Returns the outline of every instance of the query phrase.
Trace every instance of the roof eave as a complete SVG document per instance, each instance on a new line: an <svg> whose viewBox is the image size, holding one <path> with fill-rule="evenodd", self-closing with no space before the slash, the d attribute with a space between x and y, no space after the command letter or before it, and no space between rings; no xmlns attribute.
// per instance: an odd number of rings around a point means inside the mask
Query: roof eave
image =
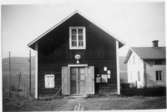
<svg viewBox="0 0 167 112"><path fill-rule="evenodd" d="M128 61L132 53L132 50L130 48L126 56L124 63L127 64Z"/></svg>
<svg viewBox="0 0 167 112"><path fill-rule="evenodd" d="M73 13L63 19L55 25L53 26L45 32L43 33L39 36L29 43L27 44L29 47L34 49L34 47L33 47L35 43L39 40L44 36L57 27L63 23L75 14L80 12L76 11L74 11Z"/></svg>
<svg viewBox="0 0 167 112"><path fill-rule="evenodd" d="M29 43L27 44L30 48L35 49L35 45L33 45L43 37L54 29L56 28L67 20L74 15L78 13L78 14L82 15L84 14L82 14L77 10L75 11L71 14L63 19L58 23L49 29L45 32L43 33L39 36ZM113 38L119 42L119 47L120 49L123 45L124 47L124 42L123 42L119 40L114 37ZM90 22L94 23L96 23L91 21L93 20L90 20L90 19L86 17L86 20L87 18ZM110 35L112 34L108 32L109 31L103 30ZM102 27L100 27L96 24L94 25L98 26L100 28ZM82 16L85 17L85 16L86 15Z"/></svg>

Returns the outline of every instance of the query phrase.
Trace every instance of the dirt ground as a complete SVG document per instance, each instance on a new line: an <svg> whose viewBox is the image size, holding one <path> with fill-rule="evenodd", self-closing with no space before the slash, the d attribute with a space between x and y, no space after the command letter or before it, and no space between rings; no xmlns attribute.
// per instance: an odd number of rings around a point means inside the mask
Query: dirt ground
<svg viewBox="0 0 167 112"><path fill-rule="evenodd" d="M48 111L57 110L55 111L74 110L109 110L128 109L162 109L166 108L166 98L165 96L159 97L151 97L135 96L131 97L115 96L104 96L102 97L81 98L77 98L69 97L50 99L36 100L31 99L28 100L24 98L10 98L10 100L4 99L3 106L4 111L12 110L19 111Z"/></svg>

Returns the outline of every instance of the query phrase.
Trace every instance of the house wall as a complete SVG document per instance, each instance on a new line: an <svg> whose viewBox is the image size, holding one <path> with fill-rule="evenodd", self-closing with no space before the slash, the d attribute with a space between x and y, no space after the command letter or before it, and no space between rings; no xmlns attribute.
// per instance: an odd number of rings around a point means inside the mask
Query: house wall
<svg viewBox="0 0 167 112"><path fill-rule="evenodd" d="M128 78L127 71L120 71L120 83L123 84L128 82Z"/></svg>
<svg viewBox="0 0 167 112"><path fill-rule="evenodd" d="M100 83L97 89L96 85L97 85L95 82L95 91L104 90L109 90L109 92L115 92L117 91L117 87L116 58L116 40L93 24L84 19L78 15L75 15L60 26L48 34L39 41L38 60L38 91L39 95L48 94L55 94L61 86L61 72L62 66L68 66L68 64L76 64L76 60L74 58L75 54L79 54L81 55L80 64L88 64L88 66L94 66L95 68L95 80L96 78L96 74L106 74L106 73L103 69L104 65L105 66L110 70L111 70L111 77L108 81L108 83ZM69 47L69 26L85 26L86 28L86 49L84 50L70 50ZM46 89L44 86L44 75L46 74L54 74L55 76L55 88L50 89Z"/></svg>
<svg viewBox="0 0 167 112"><path fill-rule="evenodd" d="M146 87L152 87L165 86L166 84L166 65L155 65L149 62L148 64L146 60L145 64L145 68L146 80L147 78L146 83ZM162 71L162 81L156 81L156 71L158 70Z"/></svg>
<svg viewBox="0 0 167 112"><path fill-rule="evenodd" d="M133 51L127 63L128 80L128 83L132 84L138 87L139 88L145 87L144 86L144 82L145 84L144 77L144 65L143 60L135 53ZM140 76L140 80L137 78ZM139 76L138 75L139 73Z"/></svg>
<svg viewBox="0 0 167 112"><path fill-rule="evenodd" d="M120 83L127 83L128 82L127 69L127 64L124 63L125 59L125 57L119 57L119 62L120 76Z"/></svg>

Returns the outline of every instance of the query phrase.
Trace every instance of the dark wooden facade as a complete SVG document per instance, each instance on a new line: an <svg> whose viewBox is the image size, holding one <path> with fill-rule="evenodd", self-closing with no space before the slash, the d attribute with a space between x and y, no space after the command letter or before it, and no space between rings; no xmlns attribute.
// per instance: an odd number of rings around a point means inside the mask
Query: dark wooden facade
<svg viewBox="0 0 167 112"><path fill-rule="evenodd" d="M99 87L97 88L96 89L97 85L96 81L94 81L95 85L95 93L100 90L106 90L110 92L116 92L117 90L117 78L116 57L117 59L116 52L116 42L117 40L92 23L82 16L80 14L76 13L71 17L69 18L59 26L52 30L41 38L35 43L29 47L34 48L35 44L38 44L38 93L39 95L48 94L55 94L62 85L61 86L62 67L64 66L68 66L68 64L76 64L76 60L74 58L75 54L79 54L81 55L80 64L88 64L88 66L94 66L95 70L95 72L94 76L96 80L96 74L105 74L107 73L103 69L105 65L110 71L111 69L111 77L112 78L108 79L108 83L101 83ZM84 26L86 29L86 49L78 50L70 50L69 47L69 27L71 26ZM46 73L50 74L55 74L55 88L51 89L46 89L44 86L44 74L47 74Z"/></svg>

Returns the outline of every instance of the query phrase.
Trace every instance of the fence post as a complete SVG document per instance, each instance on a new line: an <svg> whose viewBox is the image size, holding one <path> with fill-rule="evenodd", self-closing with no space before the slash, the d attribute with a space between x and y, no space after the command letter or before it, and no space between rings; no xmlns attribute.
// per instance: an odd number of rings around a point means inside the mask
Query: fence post
<svg viewBox="0 0 167 112"><path fill-rule="evenodd" d="M11 80L12 82L11 77L11 52L9 50L9 97L11 97Z"/></svg>
<svg viewBox="0 0 167 112"><path fill-rule="evenodd" d="M31 98L31 49L29 52L29 94Z"/></svg>
<svg viewBox="0 0 167 112"><path fill-rule="evenodd" d="M21 77L21 71L18 75L19 80L18 83L18 95L20 90Z"/></svg>

